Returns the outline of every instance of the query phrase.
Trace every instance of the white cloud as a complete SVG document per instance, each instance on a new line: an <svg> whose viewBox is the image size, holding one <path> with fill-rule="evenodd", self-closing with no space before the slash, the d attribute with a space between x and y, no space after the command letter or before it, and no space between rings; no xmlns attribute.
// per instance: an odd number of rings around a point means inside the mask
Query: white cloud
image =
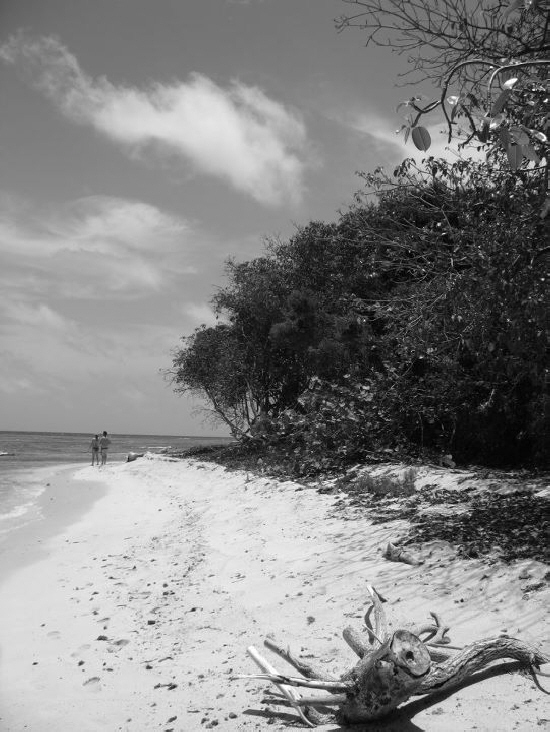
<svg viewBox="0 0 550 732"><path fill-rule="evenodd" d="M186 320L192 327L197 327L203 324L209 326L215 325L217 321L215 314L210 306L206 304L190 303L183 307L183 314Z"/></svg>
<svg viewBox="0 0 550 732"><path fill-rule="evenodd" d="M127 400L127 401L139 404L143 404L146 402L147 398L146 394L143 391L132 385L120 390L119 396Z"/></svg>
<svg viewBox="0 0 550 732"><path fill-rule="evenodd" d="M197 170L229 181L236 188L266 205L297 204L302 197L306 144L306 131L302 120L279 103L271 99L259 88L246 86L235 80L225 89L202 74L192 74L187 81L176 81L170 84L157 83L143 89L115 85L103 77L94 79L83 72L74 56L54 37L31 38L21 34L10 38L0 49L0 58L9 63L21 65L28 71L34 84L73 121L91 126L134 152L148 149L176 155L192 163Z"/></svg>
<svg viewBox="0 0 550 732"><path fill-rule="evenodd" d="M117 384L129 392L161 379L157 371L170 365L170 352L181 337L182 317L173 318L174 304L184 291L189 299L189 277L181 277L194 271L188 264L189 255L196 255L198 233L181 219L142 202L95 196L71 202L54 211L42 210L21 199L0 192L0 342L0 391L16 401L23 392L66 401L80 383L92 402L95 389L103 383ZM136 404L137 390L130 401ZM175 323L165 323L171 315Z"/></svg>
<svg viewBox="0 0 550 732"><path fill-rule="evenodd" d="M186 222L155 207L142 202L103 196L90 196L70 203L55 218L51 217L47 225L52 234L67 242L71 240L73 249L91 249L95 251L112 252L121 247L141 251L168 247L188 233L190 228Z"/></svg>
<svg viewBox="0 0 550 732"><path fill-rule="evenodd" d="M23 392L32 392L39 391L33 383L32 381L25 377L21 378L9 373L6 369L6 373L2 373L4 368L0 367L0 392L8 395L17 394Z"/></svg>
<svg viewBox="0 0 550 732"><path fill-rule="evenodd" d="M46 329L52 331L63 331L74 330L74 323L57 312L44 303L34 305L24 302L13 302L9 301L2 304L5 316L8 321L12 321L18 326L25 326L30 325L42 330Z"/></svg>
<svg viewBox="0 0 550 732"><path fill-rule="evenodd" d="M30 207L9 205L3 206L0 198L0 251L11 270L10 281L5 284L11 289L28 290L30 285L36 291L55 291L58 295L77 298L99 298L108 294L123 297L142 296L144 291L158 291L175 275L193 272L192 268L181 262L192 230L185 221L145 203L109 197L93 196L71 202L55 213L44 211L32 211Z"/></svg>
<svg viewBox="0 0 550 732"><path fill-rule="evenodd" d="M5 384L5 391L12 393L22 389L39 391L60 392L76 384L110 383L114 378L130 390L132 379L146 383L157 378L159 369L167 367L170 362L170 351L179 341L182 332L174 326L141 323L138 316L134 322L110 322L102 318L81 320L68 317L44 302L33 302L31 296L22 296L16 304L0 298L0 338L3 353L0 362L0 383Z"/></svg>

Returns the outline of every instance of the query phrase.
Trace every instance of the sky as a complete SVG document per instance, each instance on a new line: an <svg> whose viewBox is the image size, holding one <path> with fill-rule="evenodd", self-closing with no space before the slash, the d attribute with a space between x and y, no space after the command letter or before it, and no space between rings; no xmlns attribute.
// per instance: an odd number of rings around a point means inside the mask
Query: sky
<svg viewBox="0 0 550 732"><path fill-rule="evenodd" d="M338 33L333 20L354 8L337 0L0 0L0 429L184 435L226 435L225 429L205 420L202 402L175 395L162 372L171 367L171 353L198 325L215 323L209 300L224 283L224 263L230 256L242 262L262 255L266 236L290 237L297 226L312 220L333 221L362 185L356 173L383 166L390 170L415 149L395 133L401 123L395 107L415 91L397 86L406 61L385 49L365 48L365 38L357 28ZM444 148L435 130L436 152Z"/></svg>

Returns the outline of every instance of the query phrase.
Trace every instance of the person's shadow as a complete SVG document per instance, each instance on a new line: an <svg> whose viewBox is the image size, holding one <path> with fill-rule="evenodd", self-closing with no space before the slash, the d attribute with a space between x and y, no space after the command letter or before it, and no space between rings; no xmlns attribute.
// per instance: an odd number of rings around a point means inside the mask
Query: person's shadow
<svg viewBox="0 0 550 732"><path fill-rule="evenodd" d="M440 703L451 696L459 690L493 677L519 670L525 668L519 662L504 662L486 669L470 676L458 685L447 691L438 692L407 702L390 714L387 719L378 720L371 722L352 725L342 724L335 720L320 728L332 732L424 732L425 728L415 724L412 720L418 713ZM291 708L287 699L276 692L268 690L267 695L263 700L264 704L283 706L289 711L281 711L273 709L246 709L244 714L261 717L267 720L274 719L280 722L287 722L289 727L300 728L305 728L304 723Z"/></svg>

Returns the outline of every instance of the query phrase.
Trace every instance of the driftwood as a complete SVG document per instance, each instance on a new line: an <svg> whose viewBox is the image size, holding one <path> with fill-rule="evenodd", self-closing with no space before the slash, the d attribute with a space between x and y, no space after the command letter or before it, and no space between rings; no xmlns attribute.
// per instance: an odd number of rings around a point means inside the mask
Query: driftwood
<svg viewBox="0 0 550 732"><path fill-rule="evenodd" d="M266 639L263 643L301 673L298 677L280 673L251 645L247 651L264 673L240 678L264 679L276 684L308 726L335 721L343 724L364 723L386 716L412 696L438 693L458 687L469 677L493 661L501 659L515 659L535 673L536 668L541 675L549 675L540 671L540 665L549 663L550 659L533 647L519 640L504 636L477 641L463 648L450 645L449 626L444 626L436 613L431 613L432 622L410 629L388 630L388 621L382 604L383 600L373 587L368 586L372 602L365 616L365 627L361 630L350 627L344 628L343 637L359 658L356 665L338 678L328 677L325 671L295 655L289 649L272 639Z"/></svg>
<svg viewBox="0 0 550 732"><path fill-rule="evenodd" d="M383 557L389 560L389 561L400 562L412 565L419 565L423 564L423 560L420 559L401 548L390 542L389 542L383 555Z"/></svg>
<svg viewBox="0 0 550 732"><path fill-rule="evenodd" d="M144 453L139 453L131 452L129 453L128 453L126 462L131 462L136 460L136 459L144 456Z"/></svg>

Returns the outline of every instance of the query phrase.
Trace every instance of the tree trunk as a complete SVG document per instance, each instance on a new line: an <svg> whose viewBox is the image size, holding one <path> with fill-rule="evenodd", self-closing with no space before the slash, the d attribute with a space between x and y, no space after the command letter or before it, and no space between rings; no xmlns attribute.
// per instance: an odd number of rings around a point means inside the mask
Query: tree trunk
<svg viewBox="0 0 550 732"><path fill-rule="evenodd" d="M392 637L373 653L361 660L349 674L349 679L353 684L353 688L347 695L346 701L340 705L338 715L344 722L361 722L376 719L386 715L418 690L423 680L430 670L430 656L426 648L419 638L406 630L397 630Z"/></svg>

